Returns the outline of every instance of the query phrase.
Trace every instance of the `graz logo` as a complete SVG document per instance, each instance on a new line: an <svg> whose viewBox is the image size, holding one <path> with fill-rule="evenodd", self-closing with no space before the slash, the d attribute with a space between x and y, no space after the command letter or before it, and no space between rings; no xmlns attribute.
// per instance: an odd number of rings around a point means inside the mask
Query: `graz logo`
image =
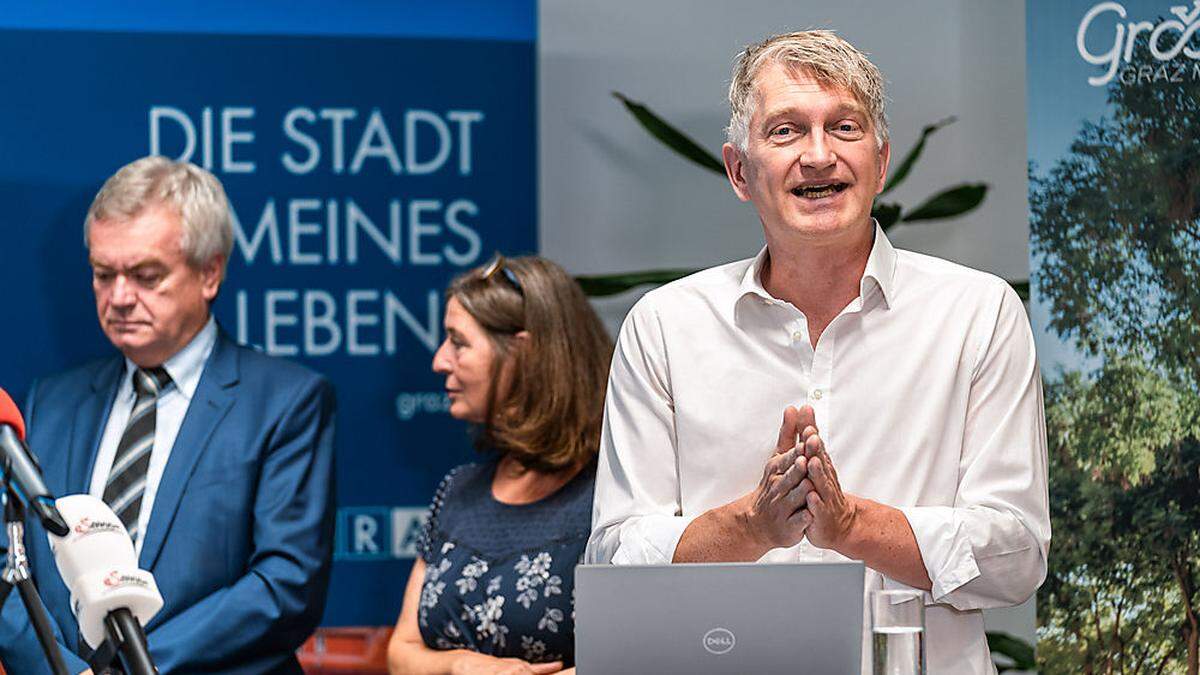
<svg viewBox="0 0 1200 675"><path fill-rule="evenodd" d="M103 580L104 585L111 588L127 586L137 586L143 588L148 588L147 582L143 579L139 577L125 574L121 574L119 570L113 570Z"/></svg>
<svg viewBox="0 0 1200 675"><path fill-rule="evenodd" d="M1082 18L1076 33L1076 47L1079 54L1088 63L1105 67L1104 74L1087 78L1090 85L1097 86L1105 85L1117 76L1122 61L1127 64L1131 62L1139 35L1146 35L1146 47L1160 66L1125 67L1119 74L1121 82L1128 84L1144 81L1163 81L1180 82L1190 74L1187 62L1167 64L1182 53L1192 61L1190 75L1195 79L1200 73L1200 51L1190 44L1194 35L1200 28L1200 0L1193 0L1193 5L1172 6L1169 11L1176 18L1163 20L1156 24L1149 21L1125 20L1129 17L1126 8L1118 2L1108 1L1097 3ZM1092 44L1112 45L1105 52L1098 53L1091 51L1087 45L1089 35L1096 35L1099 41L1092 39Z"/></svg>
<svg viewBox="0 0 1200 675"><path fill-rule="evenodd" d="M703 637L702 643L707 652L718 655L727 653L734 648L736 640L734 635L731 631L720 627L709 630Z"/></svg>
<svg viewBox="0 0 1200 675"><path fill-rule="evenodd" d="M121 528L118 524L104 520L94 521L87 517L83 517L73 528L78 535L83 536L104 532L119 532Z"/></svg>

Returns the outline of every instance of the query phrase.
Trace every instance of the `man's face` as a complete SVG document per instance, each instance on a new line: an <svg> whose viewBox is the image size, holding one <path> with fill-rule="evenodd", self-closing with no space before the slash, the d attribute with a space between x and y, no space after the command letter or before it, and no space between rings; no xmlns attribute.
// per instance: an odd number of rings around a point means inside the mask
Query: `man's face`
<svg viewBox="0 0 1200 675"><path fill-rule="evenodd" d="M199 267L192 265L181 250L182 226L179 214L161 205L151 205L129 221L97 220L92 223L89 233L89 247L97 312L101 327L114 346L139 366L152 367L160 365L184 347L204 325L208 317L210 301L216 296L220 283L222 257L218 255Z"/></svg>
<svg viewBox="0 0 1200 675"><path fill-rule="evenodd" d="M750 122L746 153L726 143L724 153L728 176L740 200L753 202L765 227L768 243L785 242L830 244L858 240L870 227L870 215L873 199L883 188L890 151L888 144L878 148L872 123L864 107L846 90L824 87L807 74L770 63L756 76L756 104Z"/></svg>

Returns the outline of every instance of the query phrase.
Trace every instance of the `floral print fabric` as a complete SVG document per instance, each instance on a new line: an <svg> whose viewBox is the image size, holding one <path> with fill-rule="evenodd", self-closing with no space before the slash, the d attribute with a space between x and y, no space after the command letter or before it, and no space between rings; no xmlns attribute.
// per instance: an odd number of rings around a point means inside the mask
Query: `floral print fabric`
<svg viewBox="0 0 1200 675"><path fill-rule="evenodd" d="M419 602L418 623L426 645L438 649L464 648L495 656L520 658L532 662L564 661L568 666L574 663L574 568L581 560L589 532L595 468L594 462L553 495L530 505L507 505L495 501L490 491L496 463L463 465L449 472L438 489L418 549L427 566Z"/></svg>

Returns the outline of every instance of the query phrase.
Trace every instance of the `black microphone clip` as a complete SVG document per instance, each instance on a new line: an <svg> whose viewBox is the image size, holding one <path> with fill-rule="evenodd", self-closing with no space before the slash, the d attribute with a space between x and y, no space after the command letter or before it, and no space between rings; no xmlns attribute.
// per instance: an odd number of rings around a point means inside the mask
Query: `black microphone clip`
<svg viewBox="0 0 1200 675"><path fill-rule="evenodd" d="M105 619L107 638L93 653L87 660L92 672L98 674L114 671L114 665L119 662L121 668L120 672L130 675L158 675L158 671L151 660L144 629L128 608L119 608L109 613Z"/></svg>

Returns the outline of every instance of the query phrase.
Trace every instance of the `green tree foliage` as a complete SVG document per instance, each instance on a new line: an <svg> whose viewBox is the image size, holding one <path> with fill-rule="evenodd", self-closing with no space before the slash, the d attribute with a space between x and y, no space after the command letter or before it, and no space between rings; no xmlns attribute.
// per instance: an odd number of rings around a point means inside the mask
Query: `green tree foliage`
<svg viewBox="0 0 1200 675"><path fill-rule="evenodd" d="M1111 353L1106 356L1104 365L1088 383L1077 373L1066 374L1062 384L1071 395L1058 395L1054 401L1054 417L1051 428L1061 446L1073 448L1073 461L1087 468L1092 477L1123 486L1137 485L1151 479L1157 467L1159 454L1177 446L1188 438L1197 436L1197 399L1181 385L1158 375L1134 355Z"/></svg>
<svg viewBox="0 0 1200 675"><path fill-rule="evenodd" d="M1188 371L1193 381L1200 380L1200 103L1200 81L1123 84L1118 77L1108 89L1114 115L1099 122L1085 124L1066 157L1043 178L1032 176L1031 193L1033 251L1043 259L1034 280L1040 293L1051 306L1052 327L1061 335L1075 337L1083 350L1095 355L1122 345L1145 345L1159 366ZM1135 52L1131 68L1159 68L1143 43Z"/></svg>
<svg viewBox="0 0 1200 675"><path fill-rule="evenodd" d="M1188 647L1195 633L1197 557L1200 553L1200 448L1197 397L1143 363L1117 355L1089 379L1073 372L1048 389L1047 423L1050 452L1050 504L1054 530L1049 575L1039 594L1039 660L1042 673L1195 673ZM1161 411L1141 419L1136 411L1148 408Z"/></svg>
<svg viewBox="0 0 1200 675"><path fill-rule="evenodd" d="M1049 576L1039 595L1039 659L1043 673L1196 673L1200 667L1200 593L1200 395L1200 81L1176 82L1117 77L1108 88L1111 116L1083 126L1067 155L1044 176L1031 175L1032 247L1039 266L1033 282L1050 308L1051 328L1064 338L1071 338L1096 369L1088 374L1066 373L1047 389L1053 536ZM1132 72L1177 67L1152 60L1143 39L1133 50Z"/></svg>

